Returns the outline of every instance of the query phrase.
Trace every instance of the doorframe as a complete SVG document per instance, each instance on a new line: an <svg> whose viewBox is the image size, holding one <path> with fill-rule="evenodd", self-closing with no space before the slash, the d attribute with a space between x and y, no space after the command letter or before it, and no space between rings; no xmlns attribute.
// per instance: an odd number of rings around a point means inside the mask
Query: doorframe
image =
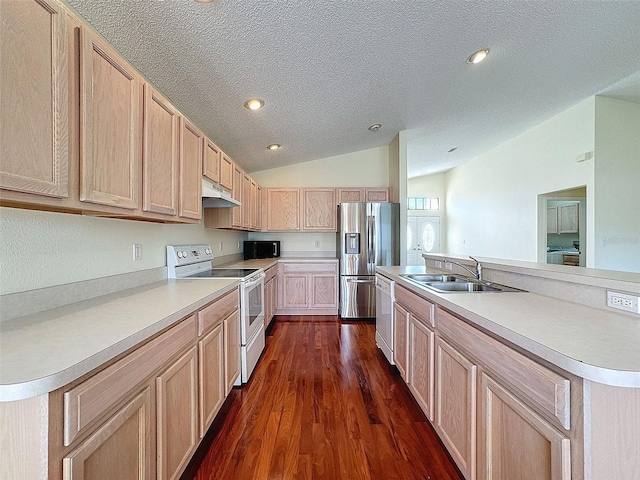
<svg viewBox="0 0 640 480"><path fill-rule="evenodd" d="M578 225L580 248L580 266L584 268L587 264L587 217L586 213L587 205L587 193L583 196L560 196L561 191L556 191L538 195L538 209L537 262L547 264L547 206L550 201L565 201L569 202L576 201L579 203L579 214ZM579 186L565 190L573 190L581 188L585 188L586 193L586 186Z"/></svg>

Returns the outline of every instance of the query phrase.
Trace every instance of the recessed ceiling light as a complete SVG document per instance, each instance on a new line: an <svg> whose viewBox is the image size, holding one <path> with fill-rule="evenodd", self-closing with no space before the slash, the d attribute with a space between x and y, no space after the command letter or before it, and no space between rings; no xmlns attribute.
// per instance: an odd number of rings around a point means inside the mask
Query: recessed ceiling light
<svg viewBox="0 0 640 480"><path fill-rule="evenodd" d="M269 150L276 150L282 147L281 146L280 144L271 144L267 146L268 151Z"/></svg>
<svg viewBox="0 0 640 480"><path fill-rule="evenodd" d="M473 54L468 57L467 62L467 63L474 64L480 63L482 61L486 58L489 52L489 49L483 49L473 53Z"/></svg>
<svg viewBox="0 0 640 480"><path fill-rule="evenodd" d="M252 110L256 110L261 108L266 104L263 100L256 98L248 100L244 103L244 106L248 109Z"/></svg>
<svg viewBox="0 0 640 480"><path fill-rule="evenodd" d="M370 126L369 125L368 130L369 130L374 132L380 129L383 126L380 124L374 124Z"/></svg>

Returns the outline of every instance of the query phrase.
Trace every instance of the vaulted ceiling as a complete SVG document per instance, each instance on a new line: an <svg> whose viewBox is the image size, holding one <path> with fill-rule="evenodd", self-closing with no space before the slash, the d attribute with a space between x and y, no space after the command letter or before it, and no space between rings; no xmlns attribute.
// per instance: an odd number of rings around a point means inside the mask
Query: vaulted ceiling
<svg viewBox="0 0 640 480"><path fill-rule="evenodd" d="M250 172L387 145L400 130L406 130L410 177L446 170L489 149L594 94L605 94L640 103L640 1L400 0L214 0L211 4L184 0L66 0L233 159ZM467 57L480 48L490 48L489 58L477 65L466 64ZM254 96L267 102L262 110L248 111L242 104ZM374 133L366 128L377 122L383 126ZM279 150L267 151L267 144L282 144Z"/></svg>

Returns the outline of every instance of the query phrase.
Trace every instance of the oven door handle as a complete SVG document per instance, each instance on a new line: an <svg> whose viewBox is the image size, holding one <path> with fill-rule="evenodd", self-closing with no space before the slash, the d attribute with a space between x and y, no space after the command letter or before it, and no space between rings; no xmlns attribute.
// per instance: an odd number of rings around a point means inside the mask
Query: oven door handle
<svg viewBox="0 0 640 480"><path fill-rule="evenodd" d="M266 275L263 273L259 275L257 279L243 283L245 288L250 288L258 284L263 281Z"/></svg>

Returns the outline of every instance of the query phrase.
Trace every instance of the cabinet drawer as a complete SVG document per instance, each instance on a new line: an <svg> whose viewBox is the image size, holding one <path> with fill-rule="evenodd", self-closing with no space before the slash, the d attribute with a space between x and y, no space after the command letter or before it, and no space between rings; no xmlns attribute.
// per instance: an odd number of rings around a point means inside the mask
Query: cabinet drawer
<svg viewBox="0 0 640 480"><path fill-rule="evenodd" d="M275 265L265 270L265 281L264 279L265 284L270 280L276 275L277 269Z"/></svg>
<svg viewBox="0 0 640 480"><path fill-rule="evenodd" d="M198 336L200 336L218 323L222 322L227 317L238 308L239 303L238 290L236 289L205 307L197 313L198 327Z"/></svg>
<svg viewBox="0 0 640 480"><path fill-rule="evenodd" d="M427 300L419 297L415 294L404 288L396 284L395 289L395 295L396 301L404 306L407 310L411 311L412 315L420 321L426 326L435 327L435 305Z"/></svg>
<svg viewBox="0 0 640 480"><path fill-rule="evenodd" d="M282 263L282 271L284 274L291 273L299 273L312 274L317 272L330 273L337 273L337 263L308 263Z"/></svg>
<svg viewBox="0 0 640 480"><path fill-rule="evenodd" d="M436 318L438 329L444 336L476 358L481 365L498 376L508 384L533 406L555 423L568 430L570 426L570 381L554 372L481 332L475 328L445 311L438 308L436 312Z"/></svg>
<svg viewBox="0 0 640 480"><path fill-rule="evenodd" d="M187 344L195 339L195 316L191 316L165 333L109 367L68 391L64 395L64 445L67 446L90 425L119 402L138 385L150 377L152 373L160 367L173 356L180 352Z"/></svg>

